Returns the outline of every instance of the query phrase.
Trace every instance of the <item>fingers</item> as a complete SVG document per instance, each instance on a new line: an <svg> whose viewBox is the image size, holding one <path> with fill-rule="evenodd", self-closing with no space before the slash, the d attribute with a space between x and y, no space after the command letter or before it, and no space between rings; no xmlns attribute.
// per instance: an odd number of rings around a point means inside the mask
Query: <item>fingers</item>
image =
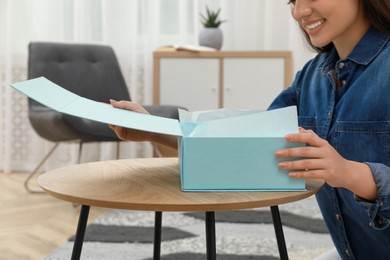
<svg viewBox="0 0 390 260"><path fill-rule="evenodd" d="M324 169L323 165L321 165L322 160L308 159L304 160L290 161L284 161L279 163L278 165L280 169L292 170L287 175L292 178L317 179L324 179Z"/></svg>
<svg viewBox="0 0 390 260"><path fill-rule="evenodd" d="M292 158L296 157L313 158L317 158L321 157L321 150L316 147L305 146L301 147L297 147L291 148L281 149L275 152L275 156L279 158Z"/></svg>
<svg viewBox="0 0 390 260"><path fill-rule="evenodd" d="M303 170L299 171L293 171L288 173L288 176L292 178L296 178L313 179L323 179L323 171L319 170Z"/></svg>
<svg viewBox="0 0 390 260"><path fill-rule="evenodd" d="M139 105L137 103L129 101L118 101L111 99L110 100L110 104L113 106L117 108L129 110L133 110L139 107Z"/></svg>
<svg viewBox="0 0 390 260"><path fill-rule="evenodd" d="M323 169L325 165L322 164L323 160L317 159L301 159L303 160L289 161L283 161L278 164L278 167L281 169L292 170L306 170L304 171L310 170Z"/></svg>
<svg viewBox="0 0 390 260"><path fill-rule="evenodd" d="M311 130L307 130L303 128L299 128L299 133L295 134L289 134L285 136L285 140L289 142L307 143L311 145L312 146L317 147L327 145L328 143L327 141L321 138Z"/></svg>
<svg viewBox="0 0 390 260"><path fill-rule="evenodd" d="M303 128L299 128L299 133L293 134L289 134L285 136L285 140L289 142L310 144L307 146L301 146L290 148L281 149L275 152L275 156L279 158L299 157L310 158L318 158L322 157L330 150L325 148L330 145L327 141L321 138L315 133L311 130L307 130Z"/></svg>
<svg viewBox="0 0 390 260"><path fill-rule="evenodd" d="M110 103L113 107L123 109L132 111L147 114L149 114L142 106L135 102L127 101L124 100L118 101L111 99L110 98Z"/></svg>

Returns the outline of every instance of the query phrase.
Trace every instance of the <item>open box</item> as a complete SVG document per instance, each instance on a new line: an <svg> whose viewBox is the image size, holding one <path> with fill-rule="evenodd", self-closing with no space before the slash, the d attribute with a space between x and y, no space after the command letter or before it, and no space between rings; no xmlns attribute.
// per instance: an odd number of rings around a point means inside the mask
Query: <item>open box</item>
<svg viewBox="0 0 390 260"><path fill-rule="evenodd" d="M115 108L110 105L90 100L77 95L59 86L43 77L12 84L11 86L38 102L60 112L108 124L147 131L178 136L179 159L181 171L181 186L183 191L294 191L305 190L305 180L288 178L287 171L279 169L277 165L280 160L274 156L275 151L284 147L299 146L303 144L287 143L283 138L286 134L298 132L296 107L289 107L270 111L217 109L219 110L191 112L180 111L180 121L172 119L153 116Z"/></svg>
<svg viewBox="0 0 390 260"><path fill-rule="evenodd" d="M179 139L179 154L181 166L181 182L182 190L189 191L246 191L267 190L271 191L294 190L305 190L305 181L301 179L293 179L287 176L287 171L279 169L277 165L280 160L273 155L279 149L285 147L299 146L300 144L286 142L283 137L289 133L294 133L298 131L296 107L289 107L270 111L248 110L232 110L224 109L194 112L180 111L180 122L182 129L182 135Z"/></svg>

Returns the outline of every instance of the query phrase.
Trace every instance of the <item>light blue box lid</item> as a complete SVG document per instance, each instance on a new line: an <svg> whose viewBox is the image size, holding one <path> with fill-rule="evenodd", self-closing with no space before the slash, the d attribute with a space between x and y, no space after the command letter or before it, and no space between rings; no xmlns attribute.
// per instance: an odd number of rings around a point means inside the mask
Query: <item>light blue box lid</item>
<svg viewBox="0 0 390 260"><path fill-rule="evenodd" d="M150 115L143 114L131 111L115 108L107 103L98 102L82 97L71 92L52 82L44 77L37 78L11 84L12 87L34 100L50 108L63 113L104 123L135 129L152 132L177 136L194 137L263 137L279 137L291 133L297 132L298 127L296 111L296 107L288 107L270 111L252 110L237 110L221 109L206 111L189 112L182 110L179 111L181 124L178 120Z"/></svg>

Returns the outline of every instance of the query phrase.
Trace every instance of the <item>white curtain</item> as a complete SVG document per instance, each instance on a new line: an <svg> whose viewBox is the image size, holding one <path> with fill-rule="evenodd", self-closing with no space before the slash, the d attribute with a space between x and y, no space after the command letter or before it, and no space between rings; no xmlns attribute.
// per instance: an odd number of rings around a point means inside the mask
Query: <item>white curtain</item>
<svg viewBox="0 0 390 260"><path fill-rule="evenodd" d="M170 44L197 44L197 35L200 28L200 13L204 13L206 5L211 9L221 8L221 18L228 20L220 26L224 34L224 42L222 50L292 50L294 59L294 71L298 70L313 54L305 48L296 25L290 16L287 0L114 0L0 0L0 87L0 172L31 171L53 144L37 136L30 126L27 115L27 99L9 87L10 83L25 80L27 76L27 44L32 41L49 41L106 44L113 47L118 57L133 100L145 104L152 104L152 52L159 46ZM51 157L44 169L75 163L77 155L77 146L70 144L63 144ZM115 158L115 150L112 144L88 144L83 154L83 161L103 160ZM141 144L127 143L121 145L121 158L151 156L151 144Z"/></svg>

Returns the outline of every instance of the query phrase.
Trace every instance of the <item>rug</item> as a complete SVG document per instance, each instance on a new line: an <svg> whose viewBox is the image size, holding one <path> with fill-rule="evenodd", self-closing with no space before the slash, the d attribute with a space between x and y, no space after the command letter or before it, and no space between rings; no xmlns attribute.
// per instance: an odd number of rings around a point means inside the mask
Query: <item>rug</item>
<svg viewBox="0 0 390 260"><path fill-rule="evenodd" d="M123 259L146 260L152 259L153 253L153 238L154 212L112 210L102 215L87 227L81 258L87 260L119 260ZM216 212L215 216L216 224L216 237L217 259L228 260L242 260L257 259L264 260L279 259L278 249L269 208ZM322 218L314 197L312 197L301 201L279 206L288 253L290 259L313 259L334 247ZM187 213L177 212L163 212L162 230L161 259L166 260L177 260L181 259L190 260L206 259L205 250L205 236L204 213L200 212ZM45 259L54 260L70 259L74 236L72 236L67 243L59 247Z"/></svg>

